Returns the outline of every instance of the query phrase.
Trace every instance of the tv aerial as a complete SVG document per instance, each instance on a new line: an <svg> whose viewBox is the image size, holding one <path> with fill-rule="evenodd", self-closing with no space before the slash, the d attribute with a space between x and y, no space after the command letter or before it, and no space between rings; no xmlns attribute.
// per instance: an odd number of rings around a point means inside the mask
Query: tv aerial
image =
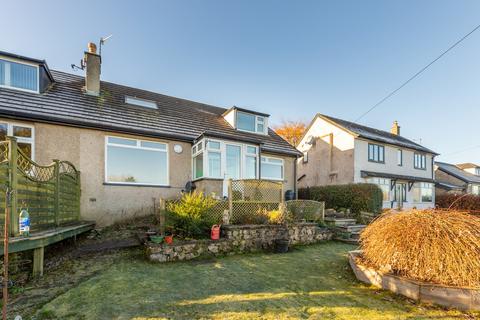
<svg viewBox="0 0 480 320"><path fill-rule="evenodd" d="M108 40L114 35L112 34L110 35L105 37L101 37L99 41L99 56L101 56L102 48L102 47L106 42ZM75 71L80 70L84 70L85 68L85 64L83 59L81 59L80 63L80 67L75 64L71 64L71 68Z"/></svg>

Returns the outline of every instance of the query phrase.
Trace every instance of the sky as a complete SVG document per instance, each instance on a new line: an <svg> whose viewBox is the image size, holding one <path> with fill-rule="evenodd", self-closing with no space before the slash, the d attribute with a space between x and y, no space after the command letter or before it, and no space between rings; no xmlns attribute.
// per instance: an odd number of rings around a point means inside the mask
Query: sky
<svg viewBox="0 0 480 320"><path fill-rule="evenodd" d="M309 122L317 112L353 121L480 23L480 1L456 0L390 1L374 0L354 1L225 1L198 0L186 1L39 1L3 0L0 16L0 50L46 60L51 69L83 74L70 68L71 63L79 64L88 42L98 42L101 36L113 35L102 49L102 80L109 81L227 108L234 105L271 114L271 124L275 125L287 120ZM466 162L480 163L480 29L395 95L362 119L359 123L388 131L395 119L400 123L402 135L440 153L438 160L455 163Z"/></svg>

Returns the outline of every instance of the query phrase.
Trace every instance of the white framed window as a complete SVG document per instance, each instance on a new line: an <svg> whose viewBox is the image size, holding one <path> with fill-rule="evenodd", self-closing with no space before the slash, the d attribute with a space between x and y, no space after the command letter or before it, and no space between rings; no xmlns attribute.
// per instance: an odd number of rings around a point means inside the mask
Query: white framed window
<svg viewBox="0 0 480 320"><path fill-rule="evenodd" d="M426 155L424 154L414 153L414 167L415 169L419 169L426 170Z"/></svg>
<svg viewBox="0 0 480 320"><path fill-rule="evenodd" d="M120 184L143 185L162 186L168 186L169 180L168 144L159 142L126 138L121 137L107 136L105 143L105 180L107 183Z"/></svg>
<svg viewBox="0 0 480 320"><path fill-rule="evenodd" d="M241 131L244 131L256 133L267 134L268 126L266 117L248 113L240 111L236 111L236 128Z"/></svg>
<svg viewBox="0 0 480 320"><path fill-rule="evenodd" d="M125 103L129 104L143 107L153 109L157 109L157 105L155 101L148 100L130 96L125 96Z"/></svg>
<svg viewBox="0 0 480 320"><path fill-rule="evenodd" d="M261 177L262 179L273 180L283 180L284 178L284 163L283 159L271 157L263 156L261 158Z"/></svg>
<svg viewBox="0 0 480 320"><path fill-rule="evenodd" d="M375 144L368 143L368 159L370 162L385 163L384 159L385 151L384 146Z"/></svg>
<svg viewBox="0 0 480 320"><path fill-rule="evenodd" d="M209 178L214 179L256 179L258 176L258 147L253 145L232 142L228 141L212 139L203 139L192 147L192 165L193 179Z"/></svg>
<svg viewBox="0 0 480 320"><path fill-rule="evenodd" d="M308 152L304 152L303 155L302 162L304 163L308 163Z"/></svg>
<svg viewBox="0 0 480 320"><path fill-rule="evenodd" d="M258 175L257 173L258 169L257 158L258 160L258 148L254 146L245 145L245 163L244 168L245 166L244 178L247 179L256 179Z"/></svg>
<svg viewBox="0 0 480 320"><path fill-rule="evenodd" d="M390 201L390 192L391 188L390 187L391 182L390 179L380 178L370 178L366 181L369 183L378 185L379 187L382 191L383 197L383 202Z"/></svg>
<svg viewBox="0 0 480 320"><path fill-rule="evenodd" d="M480 176L480 168L475 168L475 175L476 175Z"/></svg>
<svg viewBox="0 0 480 320"><path fill-rule="evenodd" d="M0 58L0 87L10 88L18 90L39 93L39 66L34 64L24 63L17 62Z"/></svg>
<svg viewBox="0 0 480 320"><path fill-rule="evenodd" d="M422 182L418 182L414 184L413 191L413 201L418 203L423 202L432 202L433 200L433 184L431 183Z"/></svg>
<svg viewBox="0 0 480 320"><path fill-rule="evenodd" d="M472 194L476 195L480 195L480 185L472 185Z"/></svg>
<svg viewBox="0 0 480 320"><path fill-rule="evenodd" d="M402 166L403 164L403 153L402 149L398 149L397 152L397 164L398 166Z"/></svg>
<svg viewBox="0 0 480 320"><path fill-rule="evenodd" d="M16 138L18 147L28 158L34 159L35 157L34 146L35 148L34 139L34 126L24 124L0 121L0 141L5 141L7 136L12 136Z"/></svg>

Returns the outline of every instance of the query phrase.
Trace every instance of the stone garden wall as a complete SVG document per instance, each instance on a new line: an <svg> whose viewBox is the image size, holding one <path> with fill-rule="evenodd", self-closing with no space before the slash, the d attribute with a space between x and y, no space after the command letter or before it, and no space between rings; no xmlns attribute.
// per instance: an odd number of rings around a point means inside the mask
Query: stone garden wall
<svg viewBox="0 0 480 320"><path fill-rule="evenodd" d="M285 227L278 225L226 225L221 228L222 236L221 240L197 240L174 243L170 245L164 244L156 244L149 242L146 243L146 252L148 257L151 261L160 262L189 260L200 257L205 257L250 252L255 252L265 250L273 250L275 239L285 238ZM319 228L316 223L301 223L288 225L288 234L291 245L301 245L317 243L323 240L330 240L332 237L332 232L325 228Z"/></svg>

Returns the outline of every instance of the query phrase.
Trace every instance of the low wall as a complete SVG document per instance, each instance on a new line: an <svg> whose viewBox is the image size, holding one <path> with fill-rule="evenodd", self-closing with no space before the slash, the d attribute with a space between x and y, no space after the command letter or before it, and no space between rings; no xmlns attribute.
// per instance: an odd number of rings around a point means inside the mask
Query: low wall
<svg viewBox="0 0 480 320"><path fill-rule="evenodd" d="M463 310L480 310L480 289L472 288L466 288L440 285L411 280L407 278L388 274L384 274L373 269L357 263L357 258L361 255L361 251L349 251L349 262L351 267L354 272L357 279L363 282L407 297L411 299L423 302L436 304L447 307L451 307Z"/></svg>
<svg viewBox="0 0 480 320"><path fill-rule="evenodd" d="M285 234L285 230L283 226L277 225L226 225L221 228L222 234L222 238L216 241L210 240L197 240L175 243L170 245L164 244L146 243L146 252L149 260L157 262L180 261L203 257L224 255L248 252L255 252L265 250L273 250L275 239L282 238ZM314 223L289 224L288 233L291 245L300 245L317 243L323 240L330 240L332 237L332 232L324 228L320 228Z"/></svg>

